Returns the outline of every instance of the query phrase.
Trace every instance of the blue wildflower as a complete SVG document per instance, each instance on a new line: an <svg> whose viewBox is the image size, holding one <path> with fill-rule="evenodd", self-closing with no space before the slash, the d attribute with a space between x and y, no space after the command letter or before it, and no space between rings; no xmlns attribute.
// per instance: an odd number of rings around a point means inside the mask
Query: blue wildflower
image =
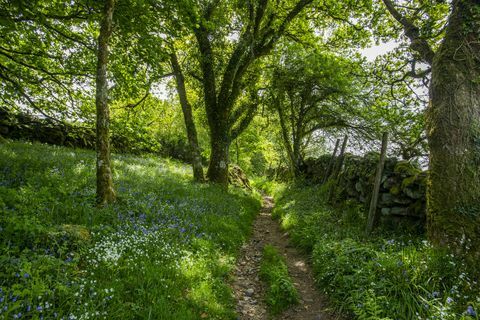
<svg viewBox="0 0 480 320"><path fill-rule="evenodd" d="M453 303L454 301L451 297L447 297L446 302L449 304Z"/></svg>
<svg viewBox="0 0 480 320"><path fill-rule="evenodd" d="M43 307L39 305L39 306L36 307L36 310L41 312L43 309Z"/></svg>
<svg viewBox="0 0 480 320"><path fill-rule="evenodd" d="M29 304L26 309L27 312L30 312L31 311L31 307Z"/></svg>
<svg viewBox="0 0 480 320"><path fill-rule="evenodd" d="M28 278L31 276L27 273L24 273L23 277L24 275L24 278Z"/></svg>
<svg viewBox="0 0 480 320"><path fill-rule="evenodd" d="M471 305L470 304L467 308L466 314L472 317L476 317L477 315L475 311Z"/></svg>
<svg viewBox="0 0 480 320"><path fill-rule="evenodd" d="M441 294L437 291L434 291L432 294L432 295L434 298L438 298L440 295Z"/></svg>

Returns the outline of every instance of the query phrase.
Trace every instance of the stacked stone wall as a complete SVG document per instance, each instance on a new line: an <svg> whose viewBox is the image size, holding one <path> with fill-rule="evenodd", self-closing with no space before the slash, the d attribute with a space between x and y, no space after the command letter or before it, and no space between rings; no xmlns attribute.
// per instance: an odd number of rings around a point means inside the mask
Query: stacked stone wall
<svg viewBox="0 0 480 320"><path fill-rule="evenodd" d="M423 225L425 221L426 193L426 182L427 172L420 169L419 165L405 161L400 161L395 158L386 158L381 183L377 209L384 220L395 221L402 218L412 220ZM343 167L340 172L336 184L335 195L336 199L341 201L352 200L362 203L368 208L374 184L375 173L379 159L379 154L369 153L363 157L346 154ZM316 159L308 159L305 163L304 170L306 179L314 183L321 183L324 178L331 156L326 155Z"/></svg>

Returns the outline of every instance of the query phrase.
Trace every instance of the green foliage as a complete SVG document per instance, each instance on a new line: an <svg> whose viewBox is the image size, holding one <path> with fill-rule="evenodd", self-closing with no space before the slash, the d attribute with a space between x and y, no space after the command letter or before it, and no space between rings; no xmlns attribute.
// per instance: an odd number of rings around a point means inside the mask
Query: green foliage
<svg viewBox="0 0 480 320"><path fill-rule="evenodd" d="M252 181L252 185L258 190L263 193L267 195L271 195L278 194L285 186L285 184L278 182L272 180L266 177L255 177Z"/></svg>
<svg viewBox="0 0 480 320"><path fill-rule="evenodd" d="M280 254L274 246L266 245L263 250L263 254L260 269L260 276L267 285L267 291L265 299L271 313L274 315L278 314L285 310L290 306L298 303L298 293L291 279L288 274L288 269L284 258Z"/></svg>
<svg viewBox="0 0 480 320"><path fill-rule="evenodd" d="M379 230L369 238L363 232L365 224L364 213L357 207L351 205L338 209L333 209L323 204L327 188L296 186L290 186L278 195L276 211L280 213L283 227L288 229L293 241L312 255L312 262L319 289L325 292L334 306L344 312L351 313L360 319L436 319L475 319L480 307L479 284L475 278L470 276L472 270L459 259L454 256L432 246L419 235L400 234Z"/></svg>
<svg viewBox="0 0 480 320"><path fill-rule="evenodd" d="M151 156L135 157L124 155L114 155L114 171L119 199L117 203L101 209L95 207L95 157L93 152L42 145L10 142L0 145L0 279L0 318L8 319L20 315L35 318L74 317L86 319L106 318L111 319L198 319L203 313L212 319L234 319L234 310L231 293L225 281L233 265L238 248L248 236L252 220L259 207L259 199L234 188L227 193L216 186L194 184L191 180L189 168L174 161L160 160Z"/></svg>

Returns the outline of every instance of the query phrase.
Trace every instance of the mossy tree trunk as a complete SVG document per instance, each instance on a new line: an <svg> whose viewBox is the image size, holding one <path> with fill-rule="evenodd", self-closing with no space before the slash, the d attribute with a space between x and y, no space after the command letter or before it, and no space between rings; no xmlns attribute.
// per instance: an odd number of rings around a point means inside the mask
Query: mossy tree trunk
<svg viewBox="0 0 480 320"><path fill-rule="evenodd" d="M200 150L198 142L196 126L193 117L192 108L188 100L183 73L180 66L176 53L174 51L170 56L170 60L176 81L178 94L183 113L187 136L189 142L191 162L193 170L194 180L198 182L204 182L204 174Z"/></svg>
<svg viewBox="0 0 480 320"><path fill-rule="evenodd" d="M215 125L210 125L211 139L211 150L210 161L208 169L207 175L210 181L218 183L226 187L228 184L228 177L229 155L230 139L227 133L226 135L227 130L222 127L221 122L220 122Z"/></svg>
<svg viewBox="0 0 480 320"><path fill-rule="evenodd" d="M433 242L440 245L451 245L457 252L466 253L470 258L472 253L479 257L480 235L480 2L471 0L454 1L454 7L450 17L444 40L435 55L432 66L432 81L430 89L431 103L427 110L427 132L430 150L430 172L427 193L428 227L429 235Z"/></svg>
<svg viewBox="0 0 480 320"><path fill-rule="evenodd" d="M411 47L419 53L423 61L432 67L432 79L430 87L430 102L426 114L427 135L430 151L430 164L427 191L427 219L429 236L433 243L439 246L448 247L472 261L480 257L480 184L480 0L454 0L444 38L437 52L433 51L425 39L420 36L419 29L408 19L399 13L391 0L383 0L388 10L397 21L403 25L405 33L412 43Z"/></svg>
<svg viewBox="0 0 480 320"><path fill-rule="evenodd" d="M96 82L96 178L97 182L96 197L97 204L101 206L114 201L116 196L114 191L110 157L109 128L108 86L107 77L107 73L108 57L109 53L108 44L112 31L112 25L113 13L115 0L105 0L102 20L100 26L100 33L98 39Z"/></svg>

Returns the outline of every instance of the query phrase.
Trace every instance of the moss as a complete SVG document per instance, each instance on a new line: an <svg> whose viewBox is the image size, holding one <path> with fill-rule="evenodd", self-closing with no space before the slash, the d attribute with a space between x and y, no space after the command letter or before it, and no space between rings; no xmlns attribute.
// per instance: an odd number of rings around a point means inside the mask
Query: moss
<svg viewBox="0 0 480 320"><path fill-rule="evenodd" d="M403 190L415 184L417 180L417 175L412 175L414 176L410 176L402 180L401 187L402 191Z"/></svg>
<svg viewBox="0 0 480 320"><path fill-rule="evenodd" d="M389 192L393 195L397 195L400 194L400 190L401 191L399 186L395 185L394 186L390 188Z"/></svg>
<svg viewBox="0 0 480 320"><path fill-rule="evenodd" d="M83 226L79 225L76 225L66 224L61 226L61 230L68 234L68 235L74 239L79 240L86 242L90 241L91 240L91 236L89 230Z"/></svg>
<svg viewBox="0 0 480 320"><path fill-rule="evenodd" d="M415 175L421 173L421 169L420 169L416 166L410 162L406 161L400 161L395 165L394 172L400 174L404 174L408 176Z"/></svg>

